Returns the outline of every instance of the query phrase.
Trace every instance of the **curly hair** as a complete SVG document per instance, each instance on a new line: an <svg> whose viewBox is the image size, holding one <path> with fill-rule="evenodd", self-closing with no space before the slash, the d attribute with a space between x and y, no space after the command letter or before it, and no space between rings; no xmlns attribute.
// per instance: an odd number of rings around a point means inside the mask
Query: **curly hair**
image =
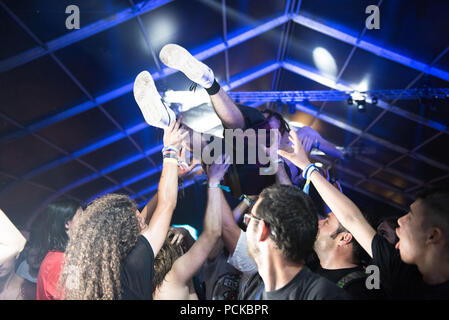
<svg viewBox="0 0 449 320"><path fill-rule="evenodd" d="M63 299L78 300L112 300L121 298L121 286L120 277L121 263L135 245L140 231L139 223L136 214L137 204L126 195L109 194L95 200L88 205L80 220L79 225L70 238L65 254L65 261L58 286Z"/></svg>
<svg viewBox="0 0 449 320"><path fill-rule="evenodd" d="M318 232L318 217L317 212L313 203L309 196L292 186L284 185L274 185L264 189L258 198L261 200L257 208L256 215L267 223L272 233L271 236L277 247L286 259L297 263L304 262L313 250L313 246Z"/></svg>
<svg viewBox="0 0 449 320"><path fill-rule="evenodd" d="M184 252L181 244L170 244L173 237L173 235L169 235L168 234L162 247L155 258L154 265L154 275L152 281L153 295L157 288L161 286L164 280L166 275L171 269L175 261L184 254Z"/></svg>

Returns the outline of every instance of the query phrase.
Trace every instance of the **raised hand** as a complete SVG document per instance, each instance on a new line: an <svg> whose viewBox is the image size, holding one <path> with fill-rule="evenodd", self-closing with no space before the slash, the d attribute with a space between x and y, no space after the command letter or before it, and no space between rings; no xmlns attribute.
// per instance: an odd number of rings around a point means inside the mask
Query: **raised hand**
<svg viewBox="0 0 449 320"><path fill-rule="evenodd" d="M319 134L319 133L310 127L306 126L301 128L300 128L297 133L300 141L303 146L306 153L309 154L311 150L317 142L321 142L323 139Z"/></svg>
<svg viewBox="0 0 449 320"><path fill-rule="evenodd" d="M222 161L217 161L218 159L214 161L213 165L208 166L207 171L208 178L210 183L218 183L222 180L230 165L230 156L223 154L221 158Z"/></svg>
<svg viewBox="0 0 449 320"><path fill-rule="evenodd" d="M289 136L289 138L293 145L293 151L278 150L278 154L282 157L290 161L303 171L307 165L311 163L304 148L295 131L291 129Z"/></svg>
<svg viewBox="0 0 449 320"><path fill-rule="evenodd" d="M168 128L164 129L164 133L163 142L165 147L171 146L180 149L182 141L185 139L188 134L188 132L180 127L181 123L181 119L180 117L177 121L172 123Z"/></svg>

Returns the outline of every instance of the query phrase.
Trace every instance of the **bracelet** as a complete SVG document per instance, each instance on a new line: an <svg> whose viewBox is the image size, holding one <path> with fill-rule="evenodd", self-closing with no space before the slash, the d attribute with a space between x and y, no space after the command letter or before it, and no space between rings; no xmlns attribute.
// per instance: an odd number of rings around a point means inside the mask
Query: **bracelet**
<svg viewBox="0 0 449 320"><path fill-rule="evenodd" d="M219 188L227 192L230 192L230 188L228 186L224 186L218 183L212 184L214 183L210 183L208 184L209 188Z"/></svg>
<svg viewBox="0 0 449 320"><path fill-rule="evenodd" d="M310 164L303 170L302 175L302 177L307 180L308 180L309 175L310 177L311 172L315 170L319 170L318 169L315 164ZM311 170L312 168L312 171L310 171Z"/></svg>
<svg viewBox="0 0 449 320"><path fill-rule="evenodd" d="M310 185L311 175L314 171L319 171L315 164L310 164L304 169L302 177L306 179L306 182L303 188L303 192L307 194L309 194L309 189Z"/></svg>
<svg viewBox="0 0 449 320"><path fill-rule="evenodd" d="M250 207L254 202L253 200L249 198L246 194L242 194L239 198L239 200L243 200L248 207Z"/></svg>
<svg viewBox="0 0 449 320"><path fill-rule="evenodd" d="M167 146L163 148L162 150L163 154L165 151L173 151L177 153L179 152L179 149L173 146Z"/></svg>
<svg viewBox="0 0 449 320"><path fill-rule="evenodd" d="M172 158L178 160L178 158L177 154L173 153L167 153L163 155L164 160L166 158Z"/></svg>

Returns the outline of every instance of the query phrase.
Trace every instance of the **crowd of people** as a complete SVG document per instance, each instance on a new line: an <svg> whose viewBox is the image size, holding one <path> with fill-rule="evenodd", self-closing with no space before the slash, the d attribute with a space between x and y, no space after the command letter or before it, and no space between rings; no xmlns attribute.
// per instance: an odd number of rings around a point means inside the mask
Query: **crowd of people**
<svg viewBox="0 0 449 320"><path fill-rule="evenodd" d="M334 158L341 158L341 152L310 127L291 129L281 114L268 110L262 111L234 103L215 80L213 71L180 46L169 43L161 50L160 57L163 63L182 72L197 85L201 85L210 95L213 111L221 121L223 129L243 130L250 129L275 131L276 144L270 139L246 147L260 149L278 166L273 174L260 175L261 163L235 163L235 154L214 154L214 162L207 164L193 152L193 133L197 130L184 122L162 100L149 73L143 72L137 76L134 88L135 99L149 125L164 129L163 165L157 192L142 210L126 195L108 194L94 200L86 206L64 197L50 204L26 239L2 211L0 217L0 299L87 300L333 300L449 299L449 189L427 190L418 194L408 213L400 217L389 217L375 223L348 198L328 172L321 170L311 161L310 151L315 148ZM173 213L177 205L179 178L189 174L196 167L200 167L207 176L207 201L201 235L195 240L186 229L170 226ZM199 144L206 151L210 142L210 135L203 135ZM242 201L233 208L227 200L232 195Z"/></svg>

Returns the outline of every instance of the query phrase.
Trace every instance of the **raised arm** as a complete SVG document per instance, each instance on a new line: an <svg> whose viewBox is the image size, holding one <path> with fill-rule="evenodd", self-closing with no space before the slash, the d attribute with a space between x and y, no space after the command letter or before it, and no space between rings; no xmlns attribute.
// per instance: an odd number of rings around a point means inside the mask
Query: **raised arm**
<svg viewBox="0 0 449 320"><path fill-rule="evenodd" d="M187 283L199 270L206 260L209 254L214 247L221 235L222 226L221 211L221 202L222 190L218 186L229 166L229 158L225 164L212 164L208 169L208 177L209 183L207 203L203 226L203 231L198 239L188 251L188 252L176 260L170 272L176 280L182 283Z"/></svg>
<svg viewBox="0 0 449 320"><path fill-rule="evenodd" d="M23 249L25 245L26 240L18 229L14 225L9 219L4 212L0 208L0 264L12 257L18 255Z"/></svg>
<svg viewBox="0 0 449 320"><path fill-rule="evenodd" d="M222 208L222 238L225 246L232 256L238 241L240 235L241 229L237 224L235 218L231 209L225 198L223 192L221 196ZM236 209L239 210L238 208L244 205L240 204Z"/></svg>
<svg viewBox="0 0 449 320"><path fill-rule="evenodd" d="M146 225L148 225L155 210L158 202L158 193L156 193L143 209L141 213L144 220Z"/></svg>
<svg viewBox="0 0 449 320"><path fill-rule="evenodd" d="M176 206L178 190L178 163L176 158L164 158L161 176L158 187L157 198L157 204L153 214L149 222L148 228L142 232L142 235L146 237L152 248L155 256L157 255L165 240L169 227L173 212ZM173 148L175 150L179 150L182 140L189 134L180 128L180 120L171 124L171 126L164 130L164 146ZM173 156L178 157L179 153L172 155Z"/></svg>
<svg viewBox="0 0 449 320"><path fill-rule="evenodd" d="M297 135L307 154L314 147L322 151L328 155L337 158L342 158L343 156L342 152L336 148L336 146L331 143L323 138L321 136L318 132L310 127L306 126L297 130Z"/></svg>
<svg viewBox="0 0 449 320"><path fill-rule="evenodd" d="M180 159L184 164L178 168L178 179L181 179L190 174L193 170L201 162L195 161L196 160L191 161L190 165L186 164L185 159L186 155L185 154L185 148L181 148L180 153ZM147 226L157 206L158 200L158 193L156 193L143 209L141 213L144 222Z"/></svg>
<svg viewBox="0 0 449 320"><path fill-rule="evenodd" d="M357 241L365 250L372 258L372 253L371 244L376 232L365 219L359 209L353 202L330 183L320 174L318 170L314 170L311 175L311 181L322 198L342 225L354 236ZM288 152L281 150L278 151L279 155L291 161L302 170L311 164L303 147L296 133L292 130L290 133L290 139L293 144L293 152Z"/></svg>

